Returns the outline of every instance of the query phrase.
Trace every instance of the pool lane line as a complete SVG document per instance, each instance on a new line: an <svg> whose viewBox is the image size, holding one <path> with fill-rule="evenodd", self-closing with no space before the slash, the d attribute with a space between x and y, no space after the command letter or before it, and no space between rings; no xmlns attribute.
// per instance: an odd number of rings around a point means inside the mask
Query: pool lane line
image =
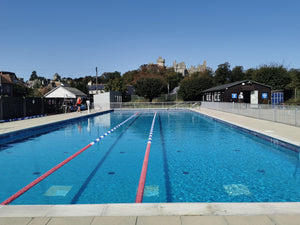
<svg viewBox="0 0 300 225"><path fill-rule="evenodd" d="M116 140L111 146L106 153L93 170L82 185L75 195L71 201L71 204L76 204L78 201L80 197L86 188L87 186L93 178L108 156L111 152L122 137L126 132L138 118L140 114L138 116L133 119L130 123L122 132Z"/></svg>
<svg viewBox="0 0 300 225"><path fill-rule="evenodd" d="M172 189L170 180L169 169L167 156L167 152L165 142L163 129L162 122L160 114L158 115L159 123L160 132L162 148L163 158L163 164L165 176L165 180L166 194L166 202L173 202L172 197Z"/></svg>
<svg viewBox="0 0 300 225"><path fill-rule="evenodd" d="M141 174L137 191L135 203L142 203L144 191L144 188L146 179L148 163L150 151L152 140L153 130L156 116L157 112L155 112L152 122L152 124L151 126L148 140L143 164Z"/></svg>
<svg viewBox="0 0 300 225"><path fill-rule="evenodd" d="M93 145L98 142L105 137L114 131L127 122L138 114L138 111L137 113L128 118L124 121L105 133L94 141L89 144L71 156L54 167L42 175L26 186L11 196L0 204L1 205L7 205L26 192L34 186L40 182L53 173L60 168L73 159L80 154Z"/></svg>

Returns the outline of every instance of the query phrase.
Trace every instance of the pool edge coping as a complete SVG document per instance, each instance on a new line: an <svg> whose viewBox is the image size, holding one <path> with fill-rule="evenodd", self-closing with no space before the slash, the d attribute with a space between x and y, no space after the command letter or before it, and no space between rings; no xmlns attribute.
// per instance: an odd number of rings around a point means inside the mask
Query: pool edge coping
<svg viewBox="0 0 300 225"><path fill-rule="evenodd" d="M9 205L0 207L0 217L73 217L96 216L200 216L218 216L241 215L272 215L276 214L285 215L291 215L300 214L300 202L277 202L269 203L263 202L261 203L148 203L116 204L101 204L55 205Z"/></svg>
<svg viewBox="0 0 300 225"><path fill-rule="evenodd" d="M263 132L254 128L251 128L231 121L227 121L227 120L214 117L215 116L208 115L204 113L194 109L189 110L199 114L200 114L205 117L218 122L246 133L260 138L262 139L281 146L298 153L300 152L300 143L288 139L283 137Z"/></svg>

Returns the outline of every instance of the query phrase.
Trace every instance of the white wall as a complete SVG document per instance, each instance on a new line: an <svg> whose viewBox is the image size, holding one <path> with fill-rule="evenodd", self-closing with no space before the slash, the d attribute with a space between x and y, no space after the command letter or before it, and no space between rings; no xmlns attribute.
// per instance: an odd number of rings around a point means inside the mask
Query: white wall
<svg viewBox="0 0 300 225"><path fill-rule="evenodd" d="M95 110L110 109L110 93L108 92L104 93L100 93L93 96L94 104L94 108Z"/></svg>
<svg viewBox="0 0 300 225"><path fill-rule="evenodd" d="M97 110L109 109L111 108L110 103L113 102L122 102L122 96L119 92L109 91L111 92L100 93L93 96L94 102L94 109Z"/></svg>

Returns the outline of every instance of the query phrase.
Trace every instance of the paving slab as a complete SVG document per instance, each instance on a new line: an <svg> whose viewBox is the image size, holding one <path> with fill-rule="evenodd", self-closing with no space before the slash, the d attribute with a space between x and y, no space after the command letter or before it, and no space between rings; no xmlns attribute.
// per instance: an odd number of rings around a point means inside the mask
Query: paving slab
<svg viewBox="0 0 300 225"><path fill-rule="evenodd" d="M85 204L83 205L79 204L77 205L55 205L47 210L46 216L49 217L53 217L53 216L57 217L80 216L100 216L103 214L103 210L107 207L106 206L105 204Z"/></svg>
<svg viewBox="0 0 300 225"><path fill-rule="evenodd" d="M180 216L145 216L147 217L142 216L140 217L138 217L136 225L181 225L181 221Z"/></svg>
<svg viewBox="0 0 300 225"><path fill-rule="evenodd" d="M95 217L54 217L53 216L47 224L48 225L90 225L92 222L94 218Z"/></svg>
<svg viewBox="0 0 300 225"><path fill-rule="evenodd" d="M140 204L140 203L136 204L107 204L105 209L103 211L102 216L146 216L161 215L160 208L160 204L144 203Z"/></svg>
<svg viewBox="0 0 300 225"><path fill-rule="evenodd" d="M6 205L0 208L0 218L3 217L42 217L46 216L48 210L54 206L52 205Z"/></svg>
<svg viewBox="0 0 300 225"><path fill-rule="evenodd" d="M8 217L8 218L3 217L1 218L0 219L0 225L28 225L28 223L33 219L29 217L25 218L12 218Z"/></svg>
<svg viewBox="0 0 300 225"><path fill-rule="evenodd" d="M280 225L299 225L300 223L300 215L269 215L269 218L275 223L273 224Z"/></svg>
<svg viewBox="0 0 300 225"><path fill-rule="evenodd" d="M136 225L137 217L131 216L125 216L127 217L119 216L115 216L113 217L95 217L91 225Z"/></svg>
<svg viewBox="0 0 300 225"><path fill-rule="evenodd" d="M210 215L215 214L215 208L213 204L189 203L162 203L158 206L160 210L158 215L165 215L169 216L174 215Z"/></svg>
<svg viewBox="0 0 300 225"><path fill-rule="evenodd" d="M47 225L48 223L51 219L52 218L46 217L36 217L32 219L29 224L26 225Z"/></svg>
<svg viewBox="0 0 300 225"><path fill-rule="evenodd" d="M261 216L225 216L225 219L229 225L277 225L273 223L268 216L264 215L259 215Z"/></svg>
<svg viewBox="0 0 300 225"><path fill-rule="evenodd" d="M228 225L226 221L223 216L181 216L182 225Z"/></svg>

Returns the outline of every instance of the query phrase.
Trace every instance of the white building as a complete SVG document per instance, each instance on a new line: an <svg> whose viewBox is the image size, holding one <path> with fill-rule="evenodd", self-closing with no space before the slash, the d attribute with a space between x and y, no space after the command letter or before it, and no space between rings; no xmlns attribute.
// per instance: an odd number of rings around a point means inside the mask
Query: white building
<svg viewBox="0 0 300 225"><path fill-rule="evenodd" d="M93 95L94 105L94 109L99 110L108 109L113 108L111 104L111 103L115 103L122 102L122 96L120 92L111 91L109 92L101 93Z"/></svg>
<svg viewBox="0 0 300 225"><path fill-rule="evenodd" d="M60 98L75 99L79 97L86 99L87 97L87 95L82 92L81 91L77 89L72 87L58 86L50 91L43 96L46 98Z"/></svg>

